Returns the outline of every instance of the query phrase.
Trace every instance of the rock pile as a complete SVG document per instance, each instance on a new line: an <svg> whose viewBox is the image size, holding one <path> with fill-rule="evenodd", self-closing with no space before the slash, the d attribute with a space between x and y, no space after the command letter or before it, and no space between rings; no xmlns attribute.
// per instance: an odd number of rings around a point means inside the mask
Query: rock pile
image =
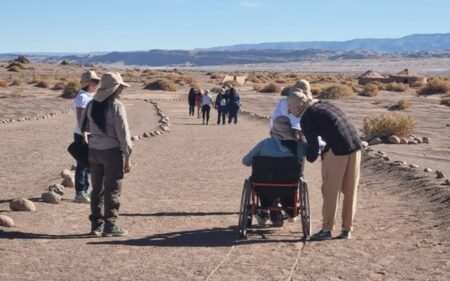
<svg viewBox="0 0 450 281"><path fill-rule="evenodd" d="M421 138L414 136L416 135L411 135L405 138L401 138L395 135L391 135L391 136L384 138L369 136L363 136L362 135L361 140L367 142L369 146L370 145L375 145L384 143L387 144L420 144L424 143L428 144L431 140L427 137L423 137Z"/></svg>

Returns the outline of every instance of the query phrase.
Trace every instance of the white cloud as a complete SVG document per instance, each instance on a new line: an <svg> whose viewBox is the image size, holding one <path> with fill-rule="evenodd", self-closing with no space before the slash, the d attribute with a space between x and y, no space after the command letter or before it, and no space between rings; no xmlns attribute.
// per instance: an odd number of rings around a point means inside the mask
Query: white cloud
<svg viewBox="0 0 450 281"><path fill-rule="evenodd" d="M238 4L240 4L240 6L247 8L253 8L260 7L262 4L259 2L242 1Z"/></svg>

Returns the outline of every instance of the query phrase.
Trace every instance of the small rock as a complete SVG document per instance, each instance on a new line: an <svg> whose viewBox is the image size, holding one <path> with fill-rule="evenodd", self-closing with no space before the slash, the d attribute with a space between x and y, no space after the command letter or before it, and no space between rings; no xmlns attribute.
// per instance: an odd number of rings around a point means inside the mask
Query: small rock
<svg viewBox="0 0 450 281"><path fill-rule="evenodd" d="M437 170L436 171L436 178L441 179L441 178L445 178L445 175L443 171Z"/></svg>
<svg viewBox="0 0 450 281"><path fill-rule="evenodd" d="M395 135L393 135L389 137L388 138L389 143L394 144L400 144L400 138L397 136Z"/></svg>
<svg viewBox="0 0 450 281"><path fill-rule="evenodd" d="M428 144L430 140L428 137L423 137L422 140L422 142Z"/></svg>
<svg viewBox="0 0 450 281"><path fill-rule="evenodd" d="M23 198L19 198L19 199L12 200L9 205L10 209L14 211L18 211L35 212L36 210L35 206L33 202L27 199Z"/></svg>
<svg viewBox="0 0 450 281"><path fill-rule="evenodd" d="M9 217L4 215L0 215L0 226L9 228L14 226L15 225L13 219Z"/></svg>
<svg viewBox="0 0 450 281"><path fill-rule="evenodd" d="M61 196L65 195L64 194L64 186L60 184L53 184L49 186L48 190L51 191L52 191Z"/></svg>
<svg viewBox="0 0 450 281"><path fill-rule="evenodd" d="M450 185L450 178L446 179L445 183L446 185Z"/></svg>
<svg viewBox="0 0 450 281"><path fill-rule="evenodd" d="M368 142L370 146L371 145L375 145L383 143L381 139L382 138L376 137L374 138L373 138Z"/></svg>
<svg viewBox="0 0 450 281"><path fill-rule="evenodd" d="M143 137L147 138L150 137L150 134L146 132L143 134Z"/></svg>
<svg viewBox="0 0 450 281"><path fill-rule="evenodd" d="M157 135L161 135L163 133L159 131L155 131L156 136Z"/></svg>
<svg viewBox="0 0 450 281"><path fill-rule="evenodd" d="M66 179L65 177L61 183L61 185L65 187L72 188L74 187L74 178L72 177L67 177Z"/></svg>
<svg viewBox="0 0 450 281"><path fill-rule="evenodd" d="M62 178L66 178L74 176L73 172L72 171L68 169L65 169L61 171L60 174Z"/></svg>
<svg viewBox="0 0 450 281"><path fill-rule="evenodd" d="M418 169L420 167L418 165L414 164L410 164L409 167L412 168Z"/></svg>
<svg viewBox="0 0 450 281"><path fill-rule="evenodd" d="M151 132L149 133L151 137L155 137L153 136L157 135L153 132Z"/></svg>
<svg viewBox="0 0 450 281"><path fill-rule="evenodd" d="M401 138L400 140L400 144L408 144L408 140L405 138Z"/></svg>
<svg viewBox="0 0 450 281"><path fill-rule="evenodd" d="M398 160L393 162L395 163L393 164L403 165L407 165L407 162Z"/></svg>
<svg viewBox="0 0 450 281"><path fill-rule="evenodd" d="M139 140L139 136L132 136L131 139L132 141L136 141Z"/></svg>
<svg viewBox="0 0 450 281"><path fill-rule="evenodd" d="M47 203L55 204L59 204L61 201L61 197L57 194L51 191L47 192L46 192L41 195L42 200Z"/></svg>
<svg viewBox="0 0 450 281"><path fill-rule="evenodd" d="M366 141L362 141L361 144L362 142L362 147L365 148L367 148L369 145L370 144Z"/></svg>
<svg viewBox="0 0 450 281"><path fill-rule="evenodd" d="M433 170L430 168L426 168L425 167L424 172L429 173L431 173Z"/></svg>
<svg viewBox="0 0 450 281"><path fill-rule="evenodd" d="M387 156L385 156L384 155L383 160L388 161L391 159Z"/></svg>

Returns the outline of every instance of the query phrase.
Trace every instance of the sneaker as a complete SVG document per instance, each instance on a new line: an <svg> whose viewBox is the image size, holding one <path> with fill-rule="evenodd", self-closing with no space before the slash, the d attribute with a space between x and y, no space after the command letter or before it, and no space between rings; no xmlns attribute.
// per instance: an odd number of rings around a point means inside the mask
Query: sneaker
<svg viewBox="0 0 450 281"><path fill-rule="evenodd" d="M111 226L107 227L104 228L102 236L105 237L119 237L126 236L128 233L128 231L119 227L116 225L109 225Z"/></svg>
<svg viewBox="0 0 450 281"><path fill-rule="evenodd" d="M340 234L340 235L337 236L336 239L343 239L350 240L352 236L351 233L351 231L346 230L342 230Z"/></svg>
<svg viewBox="0 0 450 281"><path fill-rule="evenodd" d="M284 225L284 218L285 214L284 211L273 211L275 212L271 212L270 217L271 222L274 227L280 227Z"/></svg>
<svg viewBox="0 0 450 281"><path fill-rule="evenodd" d="M259 226L265 226L267 222L269 215L267 211L263 210L258 210L258 211L255 216Z"/></svg>
<svg viewBox="0 0 450 281"><path fill-rule="evenodd" d="M104 224L102 223L94 224L93 222L91 225L91 230L89 234L95 236L101 236L104 230Z"/></svg>
<svg viewBox="0 0 450 281"><path fill-rule="evenodd" d="M90 199L88 195L84 192L81 192L77 193L75 197L74 202L79 203L88 204L90 203Z"/></svg>
<svg viewBox="0 0 450 281"><path fill-rule="evenodd" d="M323 229L319 231L319 232L312 235L311 238L312 241L316 241L331 240L332 238L332 236L331 231L324 231Z"/></svg>
<svg viewBox="0 0 450 281"><path fill-rule="evenodd" d="M294 216L296 217L289 217L288 220L290 222L297 222L298 220L298 216Z"/></svg>

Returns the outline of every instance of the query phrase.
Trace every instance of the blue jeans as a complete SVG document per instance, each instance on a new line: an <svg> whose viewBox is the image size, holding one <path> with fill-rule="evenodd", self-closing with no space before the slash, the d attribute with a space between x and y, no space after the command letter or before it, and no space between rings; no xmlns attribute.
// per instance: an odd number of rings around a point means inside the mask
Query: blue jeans
<svg viewBox="0 0 450 281"><path fill-rule="evenodd" d="M75 187L76 193L82 192L87 192L87 191L89 187L89 169L81 164L77 162L75 174ZM83 138L80 134L74 133L74 141L77 142L83 142Z"/></svg>
<svg viewBox="0 0 450 281"><path fill-rule="evenodd" d="M227 111L225 107L220 107L220 105L217 109L218 111L218 115L217 124L220 124L222 119L222 124L225 124L226 120L225 121L226 113Z"/></svg>
<svg viewBox="0 0 450 281"><path fill-rule="evenodd" d="M231 105L229 109L229 116L228 123L234 122L234 124L237 124L238 120L238 118L239 106L237 106Z"/></svg>

